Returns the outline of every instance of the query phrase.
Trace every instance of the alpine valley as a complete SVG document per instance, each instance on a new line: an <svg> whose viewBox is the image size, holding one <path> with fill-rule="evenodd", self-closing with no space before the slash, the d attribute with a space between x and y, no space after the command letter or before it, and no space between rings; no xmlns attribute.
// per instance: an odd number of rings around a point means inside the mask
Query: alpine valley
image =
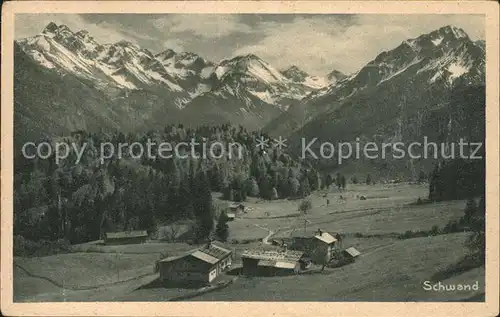
<svg viewBox="0 0 500 317"><path fill-rule="evenodd" d="M485 42L473 39L461 28L440 25L465 18L470 35L483 33L485 16L476 7L473 14L431 14L425 15L387 14L382 22L379 14L292 14L288 13L216 14L206 18L199 14L102 14L78 16L93 35L49 22L56 18L41 14L23 20L40 26L19 24L14 59L14 151L12 182L12 286L14 302L134 302L203 301L246 302L474 302L488 304L492 296L485 297L486 227L486 167L485 144ZM438 281L444 285L475 285L461 292L430 291L421 285L423 281ZM108 38L121 34L139 42L98 43L98 35ZM333 65L354 65L361 67L353 73L344 73ZM189 53L171 49L176 45L191 48ZM394 47L381 46L381 37L390 40ZM413 32L414 38L399 37L402 32ZM70 14L59 21L69 21L77 17ZM213 61L209 54L228 58ZM153 53L151 47L165 47Z"/></svg>

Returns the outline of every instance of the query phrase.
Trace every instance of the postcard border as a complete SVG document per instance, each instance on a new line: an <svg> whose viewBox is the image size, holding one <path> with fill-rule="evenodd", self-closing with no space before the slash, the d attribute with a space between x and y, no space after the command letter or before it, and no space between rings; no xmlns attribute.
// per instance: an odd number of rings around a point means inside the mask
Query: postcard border
<svg viewBox="0 0 500 317"><path fill-rule="evenodd" d="M2 18L2 51L1 114L2 118L1 137L1 307L3 315L36 316L125 316L129 315L142 316L158 315L169 316L232 316L240 314L247 316L330 316L334 313L338 316L390 315L399 316L495 316L499 310L499 218L499 119L499 62L499 32L498 3L494 1L384 1L377 2L357 1L172 1L165 2L147 1L142 2L96 1L22 1L3 3ZM486 14L486 101L486 128L487 134L486 143L487 161L486 174L487 233L486 246L487 252L486 275L486 301L482 303L390 302L181 302L140 302L32 303L13 303L13 254L12 250L13 236L12 226L13 204L13 63L14 13L164 13L310 13L407 14Z"/></svg>

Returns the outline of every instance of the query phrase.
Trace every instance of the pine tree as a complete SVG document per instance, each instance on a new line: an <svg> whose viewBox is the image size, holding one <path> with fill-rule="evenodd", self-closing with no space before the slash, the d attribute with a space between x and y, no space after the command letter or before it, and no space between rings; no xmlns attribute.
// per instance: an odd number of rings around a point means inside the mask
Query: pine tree
<svg viewBox="0 0 500 317"><path fill-rule="evenodd" d="M246 181L246 185L248 196L253 197L258 197L259 195L259 187L256 180L252 177Z"/></svg>
<svg viewBox="0 0 500 317"><path fill-rule="evenodd" d="M288 192L290 197L295 197L299 195L300 182L294 177L290 177L288 180L288 185L289 187Z"/></svg>
<svg viewBox="0 0 500 317"><path fill-rule="evenodd" d="M477 260L481 263L485 263L485 209L484 196L482 196L477 207L476 208L476 212L471 216L470 226L473 231L468 240L467 245ZM466 209L466 211L470 204L468 202Z"/></svg>
<svg viewBox="0 0 500 317"><path fill-rule="evenodd" d="M265 176L261 181L259 185L259 191L262 198L269 200L271 199L273 193L272 192L273 186L272 188L270 178L269 176Z"/></svg>
<svg viewBox="0 0 500 317"><path fill-rule="evenodd" d="M326 188L328 189L334 182L333 178L332 178L331 174L327 174L326 179Z"/></svg>
<svg viewBox="0 0 500 317"><path fill-rule="evenodd" d="M233 189L232 189L231 185L228 185L223 188L223 198L224 200L233 201L234 197L233 193Z"/></svg>
<svg viewBox="0 0 500 317"><path fill-rule="evenodd" d="M427 177L424 171L421 170L419 174L418 182L421 183L426 181Z"/></svg>
<svg viewBox="0 0 500 317"><path fill-rule="evenodd" d="M223 242L226 242L229 236L229 227L227 223L228 222L228 218L226 213L225 212L221 212L216 226L215 233L218 239Z"/></svg>
<svg viewBox="0 0 500 317"><path fill-rule="evenodd" d="M464 213L464 221L466 224L470 224L473 217L477 212L478 209L475 200L472 198L471 198L467 201L466 206Z"/></svg>
<svg viewBox="0 0 500 317"><path fill-rule="evenodd" d="M196 178L196 182L194 186L194 190L193 201L194 211L197 222L196 235L195 237L196 241L200 241L209 238L214 226L214 208L212 202L212 197L208 181L205 174L201 171Z"/></svg>
<svg viewBox="0 0 500 317"><path fill-rule="evenodd" d="M440 173L440 169L439 164L436 164L431 175L431 178L429 184L429 200L432 201L440 201L442 197L441 196L440 192L441 193L442 189L441 188Z"/></svg>
<svg viewBox="0 0 500 317"><path fill-rule="evenodd" d="M352 176L351 181L353 184L357 184L358 182L357 177L356 176ZM343 183L344 184L343 182L342 182L342 187L344 187Z"/></svg>
<svg viewBox="0 0 500 317"><path fill-rule="evenodd" d="M299 194L301 197L305 197L311 194L311 190L308 178L307 177L303 177L301 183L300 181Z"/></svg>
<svg viewBox="0 0 500 317"><path fill-rule="evenodd" d="M372 181L371 174L368 174L366 179L366 183L367 185L371 185L372 183Z"/></svg>

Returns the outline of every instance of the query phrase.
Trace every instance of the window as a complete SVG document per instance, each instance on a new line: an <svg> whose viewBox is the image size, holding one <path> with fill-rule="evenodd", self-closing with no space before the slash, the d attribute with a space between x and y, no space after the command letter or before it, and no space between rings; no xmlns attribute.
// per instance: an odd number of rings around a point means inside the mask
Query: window
<svg viewBox="0 0 500 317"><path fill-rule="evenodd" d="M209 276L209 282L216 278L217 274L217 270L213 269L215 270L210 271Z"/></svg>

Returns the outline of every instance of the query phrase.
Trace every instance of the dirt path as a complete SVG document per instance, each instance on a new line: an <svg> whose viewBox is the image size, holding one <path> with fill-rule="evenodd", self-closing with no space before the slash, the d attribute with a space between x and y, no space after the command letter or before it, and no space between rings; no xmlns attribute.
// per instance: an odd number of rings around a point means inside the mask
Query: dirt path
<svg viewBox="0 0 500 317"><path fill-rule="evenodd" d="M377 252L383 249L393 246L396 243L394 242L387 244L374 247L375 248L370 249L370 251L363 253L362 256L366 256L374 252Z"/></svg>
<svg viewBox="0 0 500 317"><path fill-rule="evenodd" d="M269 242L269 239L278 233L284 233L289 232L295 230L294 228L288 229L288 227L287 226L287 230L283 230L280 228L279 228L275 231L271 230L271 229L260 226L261 225L254 224L255 226L260 228L261 229L266 230L268 231L268 235L266 236L261 240L263 244L270 245L273 243Z"/></svg>
<svg viewBox="0 0 500 317"><path fill-rule="evenodd" d="M268 240L274 235L278 232L279 232L279 228L277 231L274 231L268 228L263 227L257 224L253 224L257 227L264 230L268 231L268 235L263 238L261 240L263 244L269 245L271 244Z"/></svg>

